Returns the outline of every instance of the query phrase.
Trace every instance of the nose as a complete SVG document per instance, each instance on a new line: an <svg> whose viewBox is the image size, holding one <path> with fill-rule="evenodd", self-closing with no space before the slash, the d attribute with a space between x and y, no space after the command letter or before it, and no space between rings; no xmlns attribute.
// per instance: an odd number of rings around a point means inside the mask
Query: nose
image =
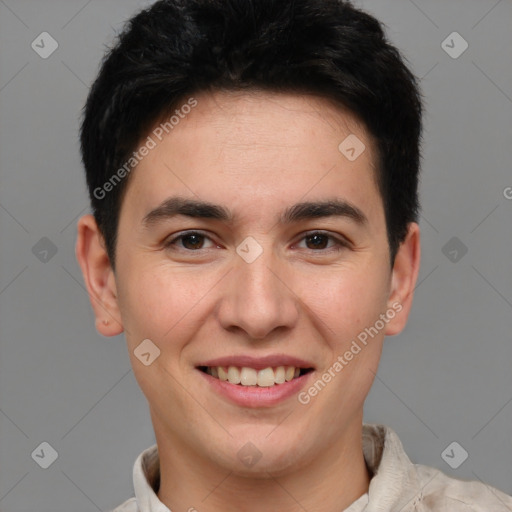
<svg viewBox="0 0 512 512"><path fill-rule="evenodd" d="M223 294L220 306L217 311L219 320L223 328L229 331L243 331L247 337L253 340L260 340L270 338L275 331L282 335L282 331L291 329L296 325L299 315L299 300L290 286L290 271L274 257L271 250L266 250L255 261L248 263L241 258L237 258L232 271L226 276L228 281L224 281Z"/></svg>

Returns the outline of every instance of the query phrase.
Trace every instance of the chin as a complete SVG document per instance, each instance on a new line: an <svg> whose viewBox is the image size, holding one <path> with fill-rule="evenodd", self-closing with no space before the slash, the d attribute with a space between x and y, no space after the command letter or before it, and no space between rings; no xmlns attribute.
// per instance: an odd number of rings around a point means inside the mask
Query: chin
<svg viewBox="0 0 512 512"><path fill-rule="evenodd" d="M256 432L252 428L252 434L246 431L243 436L239 435L228 439L222 451L224 456L219 457L220 450L215 450L214 457L219 460L215 461L227 470L242 477L259 478L264 479L289 473L307 464L309 459L314 459L314 449L310 450L311 455L309 458L303 440L298 439L294 441L292 436L286 434L285 430L281 436L273 434L269 436L270 429L266 428Z"/></svg>

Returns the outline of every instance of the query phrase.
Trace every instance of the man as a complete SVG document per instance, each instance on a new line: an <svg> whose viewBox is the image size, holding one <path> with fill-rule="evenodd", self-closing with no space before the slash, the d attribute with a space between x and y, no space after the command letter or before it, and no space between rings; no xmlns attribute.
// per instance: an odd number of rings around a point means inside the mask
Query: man
<svg viewBox="0 0 512 512"><path fill-rule="evenodd" d="M116 511L300 511L467 511L512 510L511 498L478 482L463 482L409 461L394 431L381 425L363 425L363 405L377 371L384 337L399 333L407 322L419 268L418 185L422 107L417 82L375 19L342 0L280 2L268 0L171 0L159 2L135 16L105 60L88 98L81 132L82 152L93 211L78 222L77 254L96 316L96 327L105 337L125 333L135 376L148 401L157 444L141 454L134 465L134 496Z"/></svg>

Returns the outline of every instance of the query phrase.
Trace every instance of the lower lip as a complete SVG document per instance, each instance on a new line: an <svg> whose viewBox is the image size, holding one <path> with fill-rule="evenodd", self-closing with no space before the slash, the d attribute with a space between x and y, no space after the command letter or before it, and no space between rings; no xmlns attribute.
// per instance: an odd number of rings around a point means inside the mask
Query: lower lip
<svg viewBox="0 0 512 512"><path fill-rule="evenodd" d="M313 371L284 383L268 387L250 386L245 386L230 383L211 376L201 370L197 370L213 388L218 393L241 406L250 407L271 407L298 393L306 384L306 383L314 372Z"/></svg>

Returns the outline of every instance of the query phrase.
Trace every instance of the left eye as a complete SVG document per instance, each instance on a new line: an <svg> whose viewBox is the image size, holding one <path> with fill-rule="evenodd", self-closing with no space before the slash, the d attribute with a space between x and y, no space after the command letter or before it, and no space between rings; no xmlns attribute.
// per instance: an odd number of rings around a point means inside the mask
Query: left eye
<svg viewBox="0 0 512 512"><path fill-rule="evenodd" d="M342 249L348 246L348 244L342 240L325 233L321 232L310 232L300 240L304 240L308 249L311 249L316 251L320 250L329 249L333 249L337 251ZM327 247L329 241L333 241L333 244L329 247Z"/></svg>

